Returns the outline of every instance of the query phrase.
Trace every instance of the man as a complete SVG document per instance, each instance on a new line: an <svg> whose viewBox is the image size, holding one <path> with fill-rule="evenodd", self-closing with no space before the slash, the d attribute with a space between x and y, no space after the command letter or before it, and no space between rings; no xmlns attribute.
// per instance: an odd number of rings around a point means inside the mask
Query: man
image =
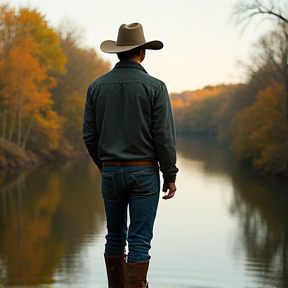
<svg viewBox="0 0 288 288"><path fill-rule="evenodd" d="M104 255L105 259L109 288L138 288L147 287L146 277L150 258L149 251L157 209L160 189L159 168L163 174L164 181L163 188L164 195L162 199L169 199L173 197L176 190L175 181L178 170L176 167L175 138L174 126L169 96L165 84L161 81L150 76L140 64L145 59L145 49L161 49L164 45L159 41L146 42L141 24L137 23L120 25L117 41L104 41L101 45L101 51L108 53L117 53L119 61L111 71L93 81L88 88L84 114L83 137L87 150L102 174L102 189L107 221L107 235ZM130 225L127 229L127 210L129 206ZM126 258L125 252L126 240L128 244L128 253Z"/></svg>

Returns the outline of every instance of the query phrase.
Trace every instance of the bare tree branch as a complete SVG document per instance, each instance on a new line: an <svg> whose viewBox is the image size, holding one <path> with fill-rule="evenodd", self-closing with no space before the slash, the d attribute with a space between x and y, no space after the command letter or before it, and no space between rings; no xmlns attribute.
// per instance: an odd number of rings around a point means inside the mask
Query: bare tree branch
<svg viewBox="0 0 288 288"><path fill-rule="evenodd" d="M288 16L286 16L282 13L287 13L286 9L280 6L280 4L275 6L272 0L271 4L271 8L268 7L264 0L254 0L253 4L248 3L242 0L234 6L232 16L233 21L236 27L243 25L243 30L245 30L250 23L252 19L259 15L264 15L264 19L261 20L266 20L270 16L276 20L280 21L288 25ZM283 2L287 0L283 0Z"/></svg>

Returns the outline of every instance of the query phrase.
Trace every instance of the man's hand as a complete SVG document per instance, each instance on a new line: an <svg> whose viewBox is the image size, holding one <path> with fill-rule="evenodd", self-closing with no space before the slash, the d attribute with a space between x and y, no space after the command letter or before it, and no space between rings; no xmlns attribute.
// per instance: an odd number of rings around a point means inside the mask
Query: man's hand
<svg viewBox="0 0 288 288"><path fill-rule="evenodd" d="M168 190L168 194L162 197L162 199L166 199L164 200L170 199L174 196L177 189L176 190L176 186L174 182L165 182L164 180L163 187L162 191L166 193Z"/></svg>

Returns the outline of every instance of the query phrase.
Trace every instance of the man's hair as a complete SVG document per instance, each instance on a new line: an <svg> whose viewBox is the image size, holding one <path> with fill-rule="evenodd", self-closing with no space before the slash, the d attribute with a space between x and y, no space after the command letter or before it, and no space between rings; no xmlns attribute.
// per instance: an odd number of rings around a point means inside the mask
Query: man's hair
<svg viewBox="0 0 288 288"><path fill-rule="evenodd" d="M127 60L128 60L135 57L136 56L140 56L140 53L141 49L142 48L138 47L136 48L135 48L131 50L123 52L117 53L117 55L120 61Z"/></svg>

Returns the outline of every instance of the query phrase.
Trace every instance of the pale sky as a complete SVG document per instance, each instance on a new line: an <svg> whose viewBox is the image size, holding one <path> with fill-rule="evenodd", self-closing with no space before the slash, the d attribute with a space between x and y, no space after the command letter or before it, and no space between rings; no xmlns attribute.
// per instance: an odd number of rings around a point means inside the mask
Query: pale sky
<svg viewBox="0 0 288 288"><path fill-rule="evenodd" d="M193 90L202 88L207 85L215 85L225 83L236 83L245 79L243 72L237 65L237 61L247 59L252 43L268 28L267 22L258 26L252 25L248 27L242 36L232 25L230 18L233 4L238 0L100 0L28 0L0 0L0 3L9 3L12 7L27 6L38 9L42 14L46 15L46 20L55 28L64 19L69 19L84 30L84 43L90 47L94 47L101 57L110 61L114 65L117 61L117 56L103 53L99 47L103 40L116 40L119 26L124 23L140 22L143 26L146 41L161 40L164 44L164 49L157 51L147 50L146 58L142 64L149 74L164 81L168 88L169 92L181 92L187 90Z"/></svg>

